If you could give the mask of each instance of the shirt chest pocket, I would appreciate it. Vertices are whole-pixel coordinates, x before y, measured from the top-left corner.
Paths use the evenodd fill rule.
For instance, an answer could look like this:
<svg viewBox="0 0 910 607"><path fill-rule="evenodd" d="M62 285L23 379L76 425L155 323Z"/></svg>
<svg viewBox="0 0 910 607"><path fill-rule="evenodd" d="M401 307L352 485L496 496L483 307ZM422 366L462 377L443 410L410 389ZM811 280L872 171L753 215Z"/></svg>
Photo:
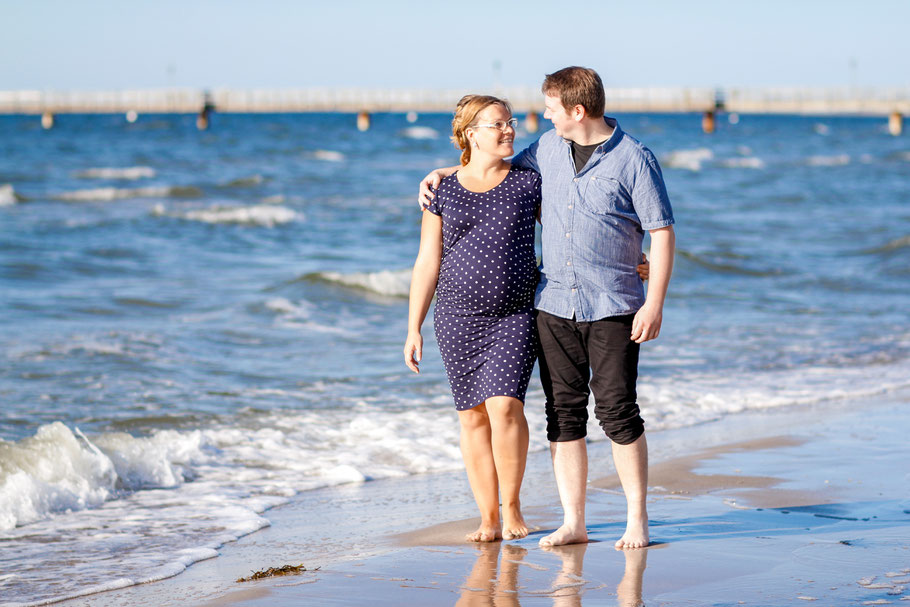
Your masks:
<svg viewBox="0 0 910 607"><path fill-rule="evenodd" d="M625 205L625 198L622 187L618 180L612 178L593 176L588 180L581 197L581 205L590 212L599 215L611 214L621 210Z"/></svg>

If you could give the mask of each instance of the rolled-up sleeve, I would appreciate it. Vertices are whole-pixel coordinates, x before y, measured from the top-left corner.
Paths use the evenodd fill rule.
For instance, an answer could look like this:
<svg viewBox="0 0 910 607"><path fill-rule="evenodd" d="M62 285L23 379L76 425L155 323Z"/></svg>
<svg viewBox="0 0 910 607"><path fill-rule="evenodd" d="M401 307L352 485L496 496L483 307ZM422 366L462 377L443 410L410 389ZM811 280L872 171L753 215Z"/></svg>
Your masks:
<svg viewBox="0 0 910 607"><path fill-rule="evenodd" d="M635 180L632 192L632 203L641 223L642 228L647 231L658 229L671 225L675 222L670 201L658 162L652 155L648 154L645 162L642 163Z"/></svg>

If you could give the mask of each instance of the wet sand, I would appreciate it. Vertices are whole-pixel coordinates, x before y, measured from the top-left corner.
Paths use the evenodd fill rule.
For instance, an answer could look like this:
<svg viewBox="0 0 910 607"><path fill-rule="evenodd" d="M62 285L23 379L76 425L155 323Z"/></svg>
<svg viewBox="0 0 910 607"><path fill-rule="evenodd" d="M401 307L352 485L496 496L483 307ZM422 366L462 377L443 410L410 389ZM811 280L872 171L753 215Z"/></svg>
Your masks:
<svg viewBox="0 0 910 607"><path fill-rule="evenodd" d="M312 492L266 514L273 526L223 547L221 557L200 563L173 579L62 603L66 605L224 605L281 607L295 605L729 605L826 605L909 604L910 564L910 452L905 435L910 425L910 395L892 396L885 402L843 402L736 416L694 428L649 433L652 457L649 500L652 546L645 550L616 551L612 544L623 532L624 501L610 464L607 443L590 444L591 476L588 504L589 544L547 549L537 547L538 539L559 525L560 511L546 453L532 454L523 491L526 518L534 530L528 538L485 545L465 545L463 535L477 526L469 490L461 472L375 482ZM304 564L309 570L301 575L238 584L234 580L253 571L288 564Z"/></svg>

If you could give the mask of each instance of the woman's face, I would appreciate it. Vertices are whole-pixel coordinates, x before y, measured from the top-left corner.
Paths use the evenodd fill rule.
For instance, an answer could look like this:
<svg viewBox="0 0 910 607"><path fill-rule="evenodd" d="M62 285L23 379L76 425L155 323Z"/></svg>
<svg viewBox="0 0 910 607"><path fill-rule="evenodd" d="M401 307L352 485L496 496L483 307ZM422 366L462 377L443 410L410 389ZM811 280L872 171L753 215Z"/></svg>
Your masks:
<svg viewBox="0 0 910 607"><path fill-rule="evenodd" d="M496 103L483 109L477 116L475 120L475 126L471 127L473 134L473 140L478 144L476 149L504 159L514 154L513 145L515 132L514 127L508 123L512 118L511 113L503 106Z"/></svg>

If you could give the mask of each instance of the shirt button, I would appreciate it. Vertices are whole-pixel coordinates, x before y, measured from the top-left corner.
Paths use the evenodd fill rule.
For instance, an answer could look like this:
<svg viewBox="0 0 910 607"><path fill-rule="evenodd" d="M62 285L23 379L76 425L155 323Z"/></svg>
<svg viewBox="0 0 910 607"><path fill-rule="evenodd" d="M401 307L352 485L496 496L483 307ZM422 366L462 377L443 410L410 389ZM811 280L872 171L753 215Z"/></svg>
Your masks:
<svg viewBox="0 0 910 607"><path fill-rule="evenodd" d="M569 206L568 204L568 209L572 209L573 207L573 206L571 203Z"/></svg>
<svg viewBox="0 0 910 607"><path fill-rule="evenodd" d="M577 289L576 288L572 288L571 290L573 293L576 292Z"/></svg>
<svg viewBox="0 0 910 607"><path fill-rule="evenodd" d="M578 178L574 178L573 180L574 182L578 182L579 179Z"/></svg>
<svg viewBox="0 0 910 607"><path fill-rule="evenodd" d="M571 266L572 264L572 262L571 261L567 261L566 264L567 266Z"/></svg>
<svg viewBox="0 0 910 607"><path fill-rule="evenodd" d="M571 233L572 232L568 232L564 235L568 238L570 237Z"/></svg>

